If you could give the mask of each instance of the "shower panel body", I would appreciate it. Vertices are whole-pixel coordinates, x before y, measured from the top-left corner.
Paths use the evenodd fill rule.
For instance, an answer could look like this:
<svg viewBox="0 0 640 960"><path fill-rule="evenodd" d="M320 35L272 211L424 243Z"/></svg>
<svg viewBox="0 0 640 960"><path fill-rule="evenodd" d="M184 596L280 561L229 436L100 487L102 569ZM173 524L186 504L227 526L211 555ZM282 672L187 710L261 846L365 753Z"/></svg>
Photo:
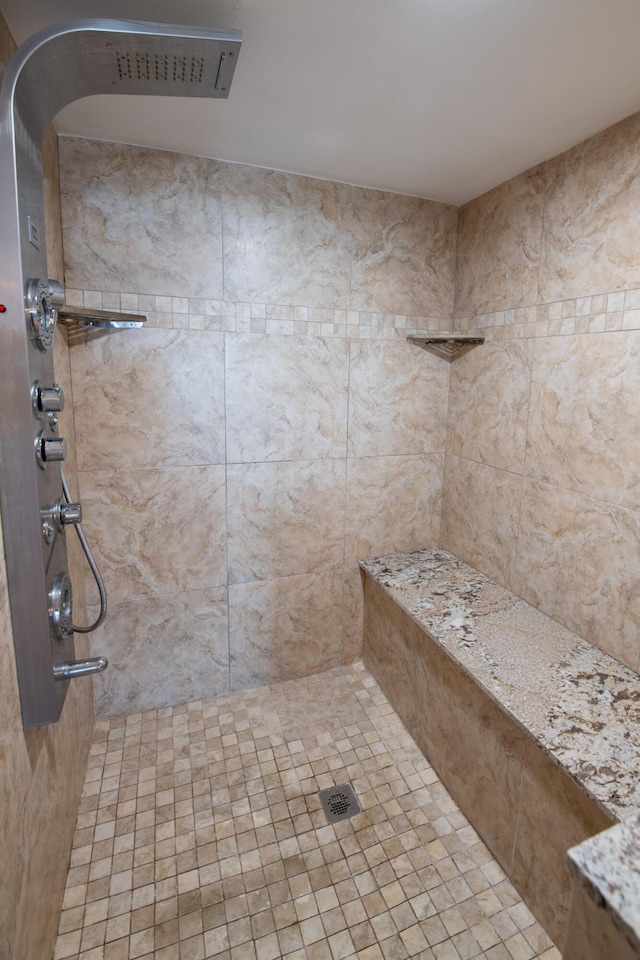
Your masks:
<svg viewBox="0 0 640 960"><path fill-rule="evenodd" d="M58 435L57 416L65 401L54 380L53 351L57 309L63 305L63 278L49 279L47 273L40 145L48 125L62 107L81 97L107 93L227 98L241 43L239 32L109 20L68 21L38 33L19 49L6 70L0 94L0 209L3 215L0 236L0 401L3 415L0 431L0 501L12 623L23 725L31 727L58 721L71 677L104 669L104 658L75 663L72 624L72 597L65 543L65 526L80 519L80 506L64 502L60 464L66 457L66 440Z"/></svg>

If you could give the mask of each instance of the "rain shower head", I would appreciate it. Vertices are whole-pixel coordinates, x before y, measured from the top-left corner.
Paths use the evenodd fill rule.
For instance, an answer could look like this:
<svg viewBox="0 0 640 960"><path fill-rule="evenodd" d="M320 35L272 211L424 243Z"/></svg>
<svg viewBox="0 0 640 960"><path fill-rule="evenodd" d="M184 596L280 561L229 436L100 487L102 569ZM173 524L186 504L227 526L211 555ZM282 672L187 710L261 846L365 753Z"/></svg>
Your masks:
<svg viewBox="0 0 640 960"><path fill-rule="evenodd" d="M214 98L227 98L242 43L240 31L211 29L164 24L103 19L99 20L70 20L38 32L20 48L22 56L12 61L7 71L5 88L15 80L15 105L34 139L41 138L47 125L63 107L75 100L98 94L116 94Z"/></svg>
<svg viewBox="0 0 640 960"><path fill-rule="evenodd" d="M64 24L66 41L72 55L65 63L65 72L78 76L79 82L88 84L94 91L127 94L227 98L241 43L240 32L133 21L79 20Z"/></svg>

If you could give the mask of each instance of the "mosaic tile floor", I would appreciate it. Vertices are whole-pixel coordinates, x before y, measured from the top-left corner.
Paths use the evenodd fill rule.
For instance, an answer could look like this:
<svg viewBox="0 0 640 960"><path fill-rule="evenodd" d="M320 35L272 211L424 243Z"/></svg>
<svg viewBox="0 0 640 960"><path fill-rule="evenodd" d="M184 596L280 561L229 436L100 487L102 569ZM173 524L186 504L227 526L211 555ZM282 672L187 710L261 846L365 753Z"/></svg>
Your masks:
<svg viewBox="0 0 640 960"><path fill-rule="evenodd" d="M370 674L359 664L302 680L99 723L90 755L54 960L305 960L472 960L561 960L559 955L419 751ZM328 826L317 797L317 790L349 781L354 785L364 811L349 820Z"/></svg>

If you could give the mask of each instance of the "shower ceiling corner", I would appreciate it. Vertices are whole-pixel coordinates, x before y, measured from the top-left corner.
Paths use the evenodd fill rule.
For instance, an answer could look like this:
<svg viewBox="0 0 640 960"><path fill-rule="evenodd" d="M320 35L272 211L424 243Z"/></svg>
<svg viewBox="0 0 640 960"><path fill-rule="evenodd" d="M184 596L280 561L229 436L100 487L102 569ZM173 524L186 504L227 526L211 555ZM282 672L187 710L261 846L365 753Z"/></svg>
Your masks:
<svg viewBox="0 0 640 960"><path fill-rule="evenodd" d="M72 596L66 557L61 462L67 456L65 439L57 436L57 413L65 402L54 380L52 349L58 311L65 299L60 281L47 278L40 146L46 129L59 110L75 100L97 94L126 94L227 99L242 41L240 32L118 20L73 20L42 30L20 47L7 68L0 92L0 205L3 227L0 237L0 399L4 415L0 435L0 501L12 623L23 723L26 728L58 721L75 664L72 622Z"/></svg>

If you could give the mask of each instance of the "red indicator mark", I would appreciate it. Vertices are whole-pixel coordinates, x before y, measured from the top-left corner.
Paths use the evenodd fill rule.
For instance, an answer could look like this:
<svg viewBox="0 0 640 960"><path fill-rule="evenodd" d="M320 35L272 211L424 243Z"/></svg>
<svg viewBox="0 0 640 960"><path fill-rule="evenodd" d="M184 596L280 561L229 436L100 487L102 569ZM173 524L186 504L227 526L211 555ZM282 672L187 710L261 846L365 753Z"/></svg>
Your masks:
<svg viewBox="0 0 640 960"><path fill-rule="evenodd" d="M6 312L6 307L4 304L0 304L0 313L2 313Z"/></svg>

